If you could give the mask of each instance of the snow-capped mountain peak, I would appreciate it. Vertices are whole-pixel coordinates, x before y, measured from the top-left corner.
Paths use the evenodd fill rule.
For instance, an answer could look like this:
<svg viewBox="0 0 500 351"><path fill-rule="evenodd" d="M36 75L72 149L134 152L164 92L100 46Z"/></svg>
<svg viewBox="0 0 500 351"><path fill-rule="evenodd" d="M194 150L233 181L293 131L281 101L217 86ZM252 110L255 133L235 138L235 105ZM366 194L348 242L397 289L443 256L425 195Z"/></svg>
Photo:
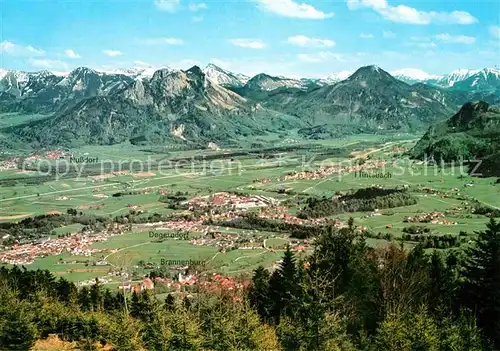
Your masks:
<svg viewBox="0 0 500 351"><path fill-rule="evenodd" d="M9 72L8 70L0 68L0 79L4 78Z"/></svg>
<svg viewBox="0 0 500 351"><path fill-rule="evenodd" d="M403 80L408 79L406 80L423 81L433 79L438 79L442 77L435 75L433 75L429 74L424 71L420 69L414 68L404 68L402 69L390 72L394 77Z"/></svg>
<svg viewBox="0 0 500 351"><path fill-rule="evenodd" d="M223 69L214 64L210 63L203 69L203 73L212 81L222 86L229 86L240 87L246 84L250 78L250 77L242 74L230 72L230 71Z"/></svg>
<svg viewBox="0 0 500 351"><path fill-rule="evenodd" d="M476 74L481 71L479 70L467 69L457 69L446 75L440 79L436 82L440 85L447 87L452 87L458 82L463 81Z"/></svg>
<svg viewBox="0 0 500 351"><path fill-rule="evenodd" d="M329 84L344 80L346 79L354 73L354 71L343 71L335 73L328 75L321 79L323 81Z"/></svg>
<svg viewBox="0 0 500 351"><path fill-rule="evenodd" d="M498 68L485 68L480 71L480 72L485 78L489 75L496 76L494 77L500 78L500 69Z"/></svg>

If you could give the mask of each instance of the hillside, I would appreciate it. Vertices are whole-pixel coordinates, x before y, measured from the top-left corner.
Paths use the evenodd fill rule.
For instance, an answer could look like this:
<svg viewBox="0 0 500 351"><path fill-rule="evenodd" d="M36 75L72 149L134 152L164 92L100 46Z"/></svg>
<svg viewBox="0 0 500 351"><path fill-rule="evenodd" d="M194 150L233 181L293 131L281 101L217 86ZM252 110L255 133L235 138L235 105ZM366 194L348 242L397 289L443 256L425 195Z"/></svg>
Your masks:
<svg viewBox="0 0 500 351"><path fill-rule="evenodd" d="M52 113L61 109L76 105L81 100L95 96L101 96L110 95L124 89L134 81L132 77L122 74L106 74L84 67L79 67L71 72L66 76L58 76L48 71L31 73L11 71L0 80L0 112L46 113Z"/></svg>
<svg viewBox="0 0 500 351"><path fill-rule="evenodd" d="M227 142L241 136L245 136L303 126L297 119L268 111L207 79L201 69L196 66L186 71L164 69L156 72L151 79L136 80L125 89L109 93L105 96L95 96L82 100L72 107L61 111L48 118L7 129L7 133L36 145L62 145L71 146L87 144L114 144L130 140L134 143L186 142L191 143L204 143L214 140Z"/></svg>
<svg viewBox="0 0 500 351"><path fill-rule="evenodd" d="M367 66L359 69L347 79L336 84L322 87L308 91L283 91L269 95L262 102L263 106L309 120L312 125L340 126L353 125L373 130L416 129L447 117L455 106L453 102L443 98L436 90L424 90L415 88L393 77L388 73L375 66Z"/></svg>
<svg viewBox="0 0 500 351"><path fill-rule="evenodd" d="M427 132L417 144L411 152L412 157L419 159L431 159L448 161L461 160L482 160L481 170L476 171L485 175L500 175L500 164L499 160L500 152L500 109L496 107L490 107L488 103L481 101L463 105L460 111L444 122L431 126Z"/></svg>
<svg viewBox="0 0 500 351"><path fill-rule="evenodd" d="M250 78L242 74L234 73L223 69L213 64L208 64L203 71L207 77L216 83L224 87L229 88L233 87L238 88L243 87Z"/></svg>
<svg viewBox="0 0 500 351"><path fill-rule="evenodd" d="M468 76L467 78L457 82L453 84L452 90L478 91L495 91L500 89L500 70L496 69L486 68L482 70Z"/></svg>

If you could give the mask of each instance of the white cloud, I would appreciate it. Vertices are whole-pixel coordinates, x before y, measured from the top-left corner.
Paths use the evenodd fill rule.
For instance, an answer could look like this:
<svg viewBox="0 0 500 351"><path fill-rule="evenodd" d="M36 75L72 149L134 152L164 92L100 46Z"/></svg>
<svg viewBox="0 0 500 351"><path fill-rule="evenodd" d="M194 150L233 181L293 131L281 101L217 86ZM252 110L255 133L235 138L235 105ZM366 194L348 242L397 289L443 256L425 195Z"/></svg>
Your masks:
<svg viewBox="0 0 500 351"><path fill-rule="evenodd" d="M45 50L37 49L30 45L26 46L17 44L9 41L2 41L0 44L0 53L6 53L13 56L41 56L45 55Z"/></svg>
<svg viewBox="0 0 500 351"><path fill-rule="evenodd" d="M124 54L120 51L116 50L103 50L103 53L111 57L123 56L122 55Z"/></svg>
<svg viewBox="0 0 500 351"><path fill-rule="evenodd" d="M440 34L436 35L436 39L443 42L450 43L472 44L476 43L476 38L474 37L460 35L456 36L453 36L447 33L443 33L445 34Z"/></svg>
<svg viewBox="0 0 500 351"><path fill-rule="evenodd" d="M65 56L72 59L78 59L82 57L72 49L68 49L64 51Z"/></svg>
<svg viewBox="0 0 500 351"><path fill-rule="evenodd" d="M242 47L245 48L258 49L262 49L266 47L267 45L262 40L258 39L252 39L238 38L236 39L229 39L230 43L236 46Z"/></svg>
<svg viewBox="0 0 500 351"><path fill-rule="evenodd" d="M195 22L202 22L204 18L203 16L196 16L192 18L192 21Z"/></svg>
<svg viewBox="0 0 500 351"><path fill-rule="evenodd" d="M290 44L303 47L332 47L336 45L336 43L332 40L326 39L312 38L302 35L298 35L296 36L288 37L287 42Z"/></svg>
<svg viewBox="0 0 500 351"><path fill-rule="evenodd" d="M36 59L32 58L28 60L28 63L35 67L39 68L48 69L57 69L68 70L68 66L66 62L58 60L42 59Z"/></svg>
<svg viewBox="0 0 500 351"><path fill-rule="evenodd" d="M397 35L393 32L389 31L383 31L383 37L386 38L395 38L396 36Z"/></svg>
<svg viewBox="0 0 500 351"><path fill-rule="evenodd" d="M170 45L183 45L184 41L182 39L169 37L164 37L160 38L148 38L139 40L144 44L153 45L163 45L161 44Z"/></svg>
<svg viewBox="0 0 500 351"><path fill-rule="evenodd" d="M392 6L388 4L387 0L347 0L347 5L350 10L356 10L362 8L369 8L377 12L384 18L394 22L415 24L422 25L426 25L431 23L456 24L466 25L475 23L479 20L467 12L463 11L441 12L431 11L427 12L418 10L409 6L403 5Z"/></svg>
<svg viewBox="0 0 500 351"><path fill-rule="evenodd" d="M159 10L169 12L175 12L178 7L180 3L180 0L154 0L154 4Z"/></svg>
<svg viewBox="0 0 500 351"><path fill-rule="evenodd" d="M202 2L200 3L193 3L189 4L189 9L194 12L205 9L207 9L207 4Z"/></svg>
<svg viewBox="0 0 500 351"><path fill-rule="evenodd" d="M493 25L489 27L489 31L491 35L497 38L500 38L500 26L496 25Z"/></svg>
<svg viewBox="0 0 500 351"><path fill-rule="evenodd" d="M327 61L331 60L342 61L345 59L343 55L330 52L325 51L327 52L320 52L312 54L301 54L297 55L300 61L311 63L318 63Z"/></svg>
<svg viewBox="0 0 500 351"><path fill-rule="evenodd" d="M359 37L363 39L372 39L374 38L373 34L367 33L369 34L361 33Z"/></svg>
<svg viewBox="0 0 500 351"><path fill-rule="evenodd" d="M304 3L298 3L292 0L255 0L258 4L258 6L261 10L272 13L282 16L286 17L308 19L324 19L329 18L334 16L334 13L326 13L317 9L311 5Z"/></svg>

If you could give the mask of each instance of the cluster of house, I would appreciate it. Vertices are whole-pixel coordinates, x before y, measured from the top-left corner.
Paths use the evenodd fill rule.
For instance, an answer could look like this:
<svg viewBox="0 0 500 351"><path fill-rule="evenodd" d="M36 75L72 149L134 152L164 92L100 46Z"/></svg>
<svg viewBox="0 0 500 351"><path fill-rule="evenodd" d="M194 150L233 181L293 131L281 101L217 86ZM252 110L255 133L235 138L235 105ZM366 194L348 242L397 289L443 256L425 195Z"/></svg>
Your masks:
<svg viewBox="0 0 500 351"><path fill-rule="evenodd" d="M157 193L158 195L162 195L165 196L169 194L169 193L168 189L162 188L164 189L159 189Z"/></svg>
<svg viewBox="0 0 500 351"><path fill-rule="evenodd" d="M338 166L320 167L313 171L309 171L293 172L282 177L278 178L278 181L293 181L306 179L309 180L316 180L321 179L337 174L339 175L352 173L356 172L360 172L365 170L381 168L385 167L387 163L386 161L370 161L372 162L367 162L361 165L352 165L344 166L340 165ZM252 181L255 183L262 184L267 184L273 181L269 178L266 178Z"/></svg>
<svg viewBox="0 0 500 351"><path fill-rule="evenodd" d="M447 192L429 187L428 187L422 186L424 187L419 187L419 190L426 193L434 195L438 195L441 198L453 198L457 196L460 196L460 193L457 192L458 189L455 188L451 189L451 193L447 193ZM456 192L456 194L452 194L455 193Z"/></svg>
<svg viewBox="0 0 500 351"><path fill-rule="evenodd" d="M113 283L113 279L112 281L111 277L105 276L103 277L101 277L97 278L98 283L101 284L108 284ZM88 279L90 280L81 281L77 284L80 286L90 286L95 284L96 283L96 279Z"/></svg>
<svg viewBox="0 0 500 351"><path fill-rule="evenodd" d="M313 180L322 179L330 176L336 174L345 174L363 171L363 170L374 169L385 167L387 163L386 161L375 161L371 162L367 162L361 165L335 166L325 167L321 167L313 171L307 171L297 172L290 174L286 175L279 180L281 181L285 181L306 179Z"/></svg>
<svg viewBox="0 0 500 351"><path fill-rule="evenodd" d="M188 242L192 245L199 246L210 246L217 247L219 251L224 252L228 251L231 249L254 249L263 248L263 238L258 236L252 236L247 233L242 233L242 235L236 233L224 234L220 232L213 232L205 235L199 238L192 239Z"/></svg>
<svg viewBox="0 0 500 351"><path fill-rule="evenodd" d="M171 230L188 232L191 231L197 231L195 232L203 231L204 227L202 223L203 223L203 219L194 221L184 220L161 222L159 226L155 229L160 230Z"/></svg>
<svg viewBox="0 0 500 351"><path fill-rule="evenodd" d="M147 278L142 281L138 282L130 282L132 281L124 282L120 283L118 289L127 292L131 293L136 292L134 293L139 293L146 290L150 290L154 289L154 282L149 278Z"/></svg>
<svg viewBox="0 0 500 351"><path fill-rule="evenodd" d="M246 209L260 207L264 207L277 202L275 199L268 197L259 195L253 196L243 196L232 193L220 192L208 196L198 197L192 199L188 201L189 209L192 209L196 207L207 207L235 209Z"/></svg>
<svg viewBox="0 0 500 351"><path fill-rule="evenodd" d="M333 219L325 217L318 218L304 219L299 218L287 212L287 208L283 206L276 206L274 207L262 208L258 216L261 218L277 220L290 224L311 225L318 225L328 223L333 224L335 227L340 228L345 227L344 223L337 219Z"/></svg>
<svg viewBox="0 0 500 351"><path fill-rule="evenodd" d="M18 168L18 163L20 162L20 158L18 157L14 157L14 158L6 160L0 161L0 171L4 171Z"/></svg>
<svg viewBox="0 0 500 351"><path fill-rule="evenodd" d="M72 154L66 151L58 150L50 150L43 153L37 153L31 154L24 158L24 162L30 162L39 161L43 159L50 160L54 160L71 158ZM0 161L0 171L8 170L13 169L17 169L19 164L19 163L23 161L22 157L18 156L6 160Z"/></svg>
<svg viewBox="0 0 500 351"><path fill-rule="evenodd" d="M180 272L178 278L172 279L157 277L153 280L146 278L144 280L137 282L133 282L129 281L120 283L118 289L130 293L134 292L139 293L146 290L150 290L162 286L173 292L179 292L183 291L185 287L194 286L198 286L207 291L213 292L222 291L241 291L246 288L247 288L250 283L249 281L240 282L231 277L227 277L213 272L212 276L199 278L194 274L184 275Z"/></svg>
<svg viewBox="0 0 500 351"><path fill-rule="evenodd" d="M43 159L54 160L70 158L74 155L66 151L58 150L50 150L45 152L45 154L31 154L23 160L28 161L39 161Z"/></svg>
<svg viewBox="0 0 500 351"><path fill-rule="evenodd" d="M254 183L265 184L267 184L271 182L272 180L269 178L265 178L263 179L259 179L253 180Z"/></svg>
<svg viewBox="0 0 500 351"><path fill-rule="evenodd" d="M403 222L408 223L429 223L436 224L451 225L455 225L458 223L453 221L444 220L445 214L441 212L435 211L429 213L412 217L408 217L403 220Z"/></svg>
<svg viewBox="0 0 500 351"><path fill-rule="evenodd" d="M7 250L0 252L0 262L10 264L26 265L31 264L38 258L58 255L64 253L69 253L73 255L84 256L91 256L97 252L101 252L106 250L92 249L91 246L94 242L106 241L110 235L106 230L105 232L93 234L80 233L60 238L45 238L33 243L21 244L15 244Z"/></svg>
<svg viewBox="0 0 500 351"><path fill-rule="evenodd" d="M202 280L199 285L205 288L205 290L216 292L217 291L227 290L231 291L238 290L240 291L246 289L250 285L250 281L246 281L240 282L231 277L226 277L214 272L211 278Z"/></svg>

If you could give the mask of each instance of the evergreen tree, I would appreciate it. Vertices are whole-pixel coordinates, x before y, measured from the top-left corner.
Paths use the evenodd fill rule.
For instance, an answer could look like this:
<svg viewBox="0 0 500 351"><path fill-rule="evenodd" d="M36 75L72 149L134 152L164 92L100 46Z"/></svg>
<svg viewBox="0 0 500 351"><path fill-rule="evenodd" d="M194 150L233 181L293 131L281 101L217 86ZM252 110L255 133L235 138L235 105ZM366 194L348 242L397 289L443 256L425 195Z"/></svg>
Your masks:
<svg viewBox="0 0 500 351"><path fill-rule="evenodd" d="M109 289L106 289L103 296L103 309L107 311L111 311L115 309L116 307L115 297L113 295L110 291Z"/></svg>
<svg viewBox="0 0 500 351"><path fill-rule="evenodd" d="M265 321L269 316L269 298L270 300L269 291L269 284L270 274L263 266L259 266L254 272L252 280L252 285L249 290L248 296L250 305L255 309L261 318L262 321Z"/></svg>
<svg viewBox="0 0 500 351"><path fill-rule="evenodd" d="M79 298L78 296L79 303L81 310L85 311L89 311L91 308L91 302L90 295L89 291L87 287L82 287L82 288L79 293Z"/></svg>
<svg viewBox="0 0 500 351"><path fill-rule="evenodd" d="M148 290L144 290L141 294L141 296L140 301L141 299L140 307L141 305L140 319L144 320L145 321L149 321L152 317L153 312L154 308L152 299Z"/></svg>
<svg viewBox="0 0 500 351"><path fill-rule="evenodd" d="M33 321L33 317L29 310L30 304L25 301L19 301L9 292L0 291L0 297L2 302L0 305L0 350L29 350L34 343L39 333L37 327Z"/></svg>
<svg viewBox="0 0 500 351"><path fill-rule="evenodd" d="M64 278L60 278L56 285L57 298L62 302L67 304L71 304L75 302L77 300L78 294L78 290L74 283L70 282Z"/></svg>
<svg viewBox="0 0 500 351"><path fill-rule="evenodd" d="M90 291L90 297L91 307L93 311L100 311L102 308L102 297L101 286L98 280L98 278L95 278L95 283L91 286Z"/></svg>
<svg viewBox="0 0 500 351"><path fill-rule="evenodd" d="M352 277L352 273L350 270L350 263L357 251L354 241L356 237L353 231L348 228L344 228L338 231L334 226L329 226L325 232L316 240L316 247L311 262L311 268L318 271L319 274L324 280L329 282L329 293L333 296L339 296L347 290L350 281Z"/></svg>
<svg viewBox="0 0 500 351"><path fill-rule="evenodd" d="M466 249L467 256L465 264L464 275L465 281L462 292L463 304L476 313L478 324L486 335L494 344L497 349L500 348L500 223L491 218L485 231L476 232L478 236L475 240L474 245Z"/></svg>
<svg viewBox="0 0 500 351"><path fill-rule="evenodd" d="M431 255L428 269L430 282L429 291L429 298L428 302L431 313L438 315L448 314L455 311L456 297L458 285L457 264L456 258L453 252L448 253L445 258L442 253L435 251Z"/></svg>
<svg viewBox="0 0 500 351"><path fill-rule="evenodd" d="M190 309L192 304L190 300L186 295L183 299L183 306L185 310L189 310Z"/></svg>
<svg viewBox="0 0 500 351"><path fill-rule="evenodd" d="M166 298L165 297L165 302L164 306L167 311L173 311L175 308L175 299L173 295L172 294L168 294Z"/></svg>
<svg viewBox="0 0 500 351"><path fill-rule="evenodd" d="M135 292L135 289L132 294L130 306L130 315L135 318L139 318L141 315L141 306L140 295Z"/></svg>
<svg viewBox="0 0 500 351"><path fill-rule="evenodd" d="M269 280L269 289L270 309L271 315L277 325L278 325L280 316L287 316L292 317L297 309L297 305L300 298L297 269L293 252L287 247L279 267L274 271Z"/></svg>

